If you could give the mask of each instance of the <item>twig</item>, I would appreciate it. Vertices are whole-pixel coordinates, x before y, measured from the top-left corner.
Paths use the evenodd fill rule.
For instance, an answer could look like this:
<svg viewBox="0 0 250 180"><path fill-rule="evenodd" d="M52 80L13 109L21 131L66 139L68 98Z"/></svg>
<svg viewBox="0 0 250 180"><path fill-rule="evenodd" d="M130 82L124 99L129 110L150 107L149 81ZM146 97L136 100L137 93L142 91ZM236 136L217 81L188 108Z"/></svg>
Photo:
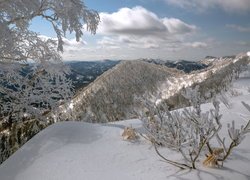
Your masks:
<svg viewBox="0 0 250 180"><path fill-rule="evenodd" d="M192 169L192 167L191 167L186 164L179 163L168 159L166 158L162 155L160 153L157 148L155 143L154 142L154 147L157 154L168 163L177 167L178 167L183 170L187 168L190 169Z"/></svg>

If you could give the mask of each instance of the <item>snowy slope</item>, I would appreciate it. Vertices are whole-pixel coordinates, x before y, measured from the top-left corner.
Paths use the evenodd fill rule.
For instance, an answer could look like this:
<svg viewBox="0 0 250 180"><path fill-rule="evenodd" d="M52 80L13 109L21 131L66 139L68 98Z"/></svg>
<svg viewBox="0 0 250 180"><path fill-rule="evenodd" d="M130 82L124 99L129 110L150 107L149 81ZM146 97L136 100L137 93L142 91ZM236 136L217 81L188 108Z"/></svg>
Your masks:
<svg viewBox="0 0 250 180"><path fill-rule="evenodd" d="M92 180L110 180L114 179L125 180L137 180L141 179L145 180L188 179L196 180L230 179L245 180L250 179L250 135L247 136L240 146L234 149L232 156L226 161L222 169L215 169L199 166L199 169L190 171L186 170L181 171L177 168L162 161L156 154L149 142L142 138L135 142L129 142L122 140L121 135L125 126L131 126L142 132L143 129L139 120L129 120L125 121L106 124L90 124L82 122L61 122L48 127L33 138L0 166L0 180ZM250 113L245 110L241 104L243 100L250 104L250 93L244 90L241 96L231 97L232 108L228 109L222 105L221 110L223 117L222 123L225 125L232 120L236 120L237 127L246 122L243 118L250 118ZM171 159L177 159L181 157L178 154L165 148L159 150ZM247 81L250 87L250 80L245 78L239 80L235 85L239 89L244 89L248 87ZM211 105L206 103L202 108L209 109ZM225 130L221 133L226 134Z"/></svg>
<svg viewBox="0 0 250 180"><path fill-rule="evenodd" d="M122 140L121 136L122 128L117 124L108 126L96 125L78 122L61 122L53 125L43 131L36 136L4 163L0 166L0 180L12 180L16 179L21 180L32 180L36 179L47 180L51 179L56 180L72 179L76 180L89 179L133 179L142 178L153 179L155 175L152 171L160 173L163 178L165 166L163 163L159 163L158 158L150 148L149 144L145 142L135 143L130 143ZM139 124L139 120L123 122L122 124L133 124L134 127Z"/></svg>

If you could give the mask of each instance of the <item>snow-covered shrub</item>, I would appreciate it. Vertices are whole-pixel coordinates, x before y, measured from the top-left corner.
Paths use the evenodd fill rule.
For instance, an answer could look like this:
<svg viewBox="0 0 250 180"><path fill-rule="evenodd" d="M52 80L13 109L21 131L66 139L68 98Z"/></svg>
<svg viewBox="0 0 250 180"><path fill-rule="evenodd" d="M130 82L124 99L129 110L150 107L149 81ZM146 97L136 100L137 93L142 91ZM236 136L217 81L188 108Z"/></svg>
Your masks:
<svg viewBox="0 0 250 180"><path fill-rule="evenodd" d="M230 95L234 97L240 96L244 93L238 91L234 89L231 89L230 91Z"/></svg>
<svg viewBox="0 0 250 180"><path fill-rule="evenodd" d="M220 121L222 116L220 113L219 102L215 97L212 102L213 108L206 112L202 112L201 105L202 98L199 92L199 88L198 85L195 89L187 88L183 94L190 102L192 106L184 109L172 111L170 112L167 105L160 102L157 98L153 101L145 100L143 102L145 106L145 114L142 114L141 119L146 130L146 133L151 142L155 145L156 152L168 162L181 168L196 168L196 163L198 159L205 155L205 150L209 151L208 157L204 162L207 164L218 165L218 162L223 162L228 156L233 148L239 144L249 130L249 123L240 130L236 130L234 124L228 126L229 137L232 141L229 148L226 148L225 141L220 138L218 134L222 127L222 125ZM157 146L164 146L181 153L186 163L174 162L163 156L158 152ZM222 146L218 152L218 148L212 148L210 144L212 139L217 138ZM250 111L250 106L244 104L249 109ZM223 156L221 154L223 150Z"/></svg>
<svg viewBox="0 0 250 180"><path fill-rule="evenodd" d="M216 134L216 137L219 144L223 150L223 156L217 159L217 161L222 163L223 166L223 163L228 157L231 153L233 148L239 145L245 137L247 133L250 133L250 121L249 119L246 125L242 125L240 129L237 129L235 126L235 121L232 121L230 125L230 123L228 123L228 137L225 137L222 139L219 134ZM249 105L244 102L242 102L243 106L250 112L250 105ZM227 148L226 142L226 138L228 138L230 142L229 146ZM213 151L210 147L210 153L213 153Z"/></svg>

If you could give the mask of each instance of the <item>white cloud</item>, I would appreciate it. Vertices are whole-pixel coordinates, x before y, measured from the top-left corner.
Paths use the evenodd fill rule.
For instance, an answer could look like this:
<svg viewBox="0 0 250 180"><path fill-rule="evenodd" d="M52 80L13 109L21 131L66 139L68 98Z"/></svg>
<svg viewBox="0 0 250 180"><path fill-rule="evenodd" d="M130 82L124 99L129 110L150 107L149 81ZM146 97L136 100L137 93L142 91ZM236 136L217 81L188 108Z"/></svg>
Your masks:
<svg viewBox="0 0 250 180"><path fill-rule="evenodd" d="M165 38L174 34L186 34L194 32L197 28L193 25L190 25L178 19L172 18L160 18L155 14L142 7L138 6L133 8L123 8L116 12L111 14L105 13L100 13L101 21L100 25L99 25L97 33L104 34L132 35L135 36L152 36L160 38Z"/></svg>
<svg viewBox="0 0 250 180"><path fill-rule="evenodd" d="M189 47L196 48L207 48L208 46L208 44L204 42L193 42L191 43L187 43L185 44Z"/></svg>
<svg viewBox="0 0 250 180"><path fill-rule="evenodd" d="M64 51L62 55L63 58L67 60L76 60L80 58L78 57L81 57L84 51L88 50L90 48L86 47L87 43L87 42L82 39L81 38L79 42L76 41L76 39L71 39L63 38L64 46L63 44Z"/></svg>
<svg viewBox="0 0 250 180"><path fill-rule="evenodd" d="M69 39L63 38L64 46L68 46L73 47L71 46L76 47L81 47L88 44L87 43L87 42L82 39L79 39L81 40L77 42L75 38L73 39Z"/></svg>
<svg viewBox="0 0 250 180"><path fill-rule="evenodd" d="M97 44L107 46L105 45L109 45L113 46L117 45L117 44L114 39L110 38L111 37L104 36L102 39L97 41Z"/></svg>
<svg viewBox="0 0 250 180"><path fill-rule="evenodd" d="M133 8L123 8L113 13L100 13L101 22L96 33L105 37L99 40L97 44L106 49L117 47L128 48L147 49L168 48L172 49L175 47L179 47L182 42L185 38L194 34L198 29L195 25L189 24L179 19L166 17L160 18L154 13L142 7L138 6Z"/></svg>
<svg viewBox="0 0 250 180"><path fill-rule="evenodd" d="M160 45L162 41L149 37L148 38L146 37L142 38L134 37L133 38L129 36L120 36L118 39L119 43L118 41L119 44L123 43L126 46L132 48L150 49L160 48L161 45Z"/></svg>
<svg viewBox="0 0 250 180"><path fill-rule="evenodd" d="M187 24L180 20L175 18L164 18L163 17L162 22L166 27L167 28L169 33L172 34L185 34L195 32L193 31L197 30L197 27L196 26Z"/></svg>
<svg viewBox="0 0 250 180"><path fill-rule="evenodd" d="M151 38L140 38L136 37L124 36L112 37L104 36L103 38L97 41L97 45L98 44L100 48L110 49L127 48L134 48L147 49L151 49L158 48L159 46L160 41L159 40L155 40Z"/></svg>
<svg viewBox="0 0 250 180"><path fill-rule="evenodd" d="M62 39L64 43L63 45L67 47L77 48L82 47L86 45L87 45L87 44L86 40L85 42L81 37L80 40L77 42L75 38L71 39L64 38ZM46 40L51 39L57 41L57 38L53 38L43 35L39 35L39 36L42 40Z"/></svg>
<svg viewBox="0 0 250 180"><path fill-rule="evenodd" d="M117 40L110 37L104 36L103 38L97 41L97 45L98 45L103 48L104 47L109 47L111 49L116 49L120 48L119 44Z"/></svg>
<svg viewBox="0 0 250 180"><path fill-rule="evenodd" d="M168 3L171 4L184 8L188 8L190 9L199 11L203 11L210 8L220 7L221 8L228 12L235 12L240 13L249 12L250 10L250 1L248 0L164 0Z"/></svg>
<svg viewBox="0 0 250 180"><path fill-rule="evenodd" d="M88 47L86 47L87 43L87 42L82 39L79 39L81 40L77 42L75 38L71 39L63 38L63 43L64 41L63 48L64 52L62 53L62 57L66 60L76 60L81 58L83 52L87 52L85 51L91 52L91 49ZM44 40L45 40L51 39L57 41L57 38L53 38L43 35L39 35L40 38Z"/></svg>
<svg viewBox="0 0 250 180"><path fill-rule="evenodd" d="M233 24L227 24L226 27L234 29L240 32L250 32L250 27L249 26L247 27L242 26Z"/></svg>

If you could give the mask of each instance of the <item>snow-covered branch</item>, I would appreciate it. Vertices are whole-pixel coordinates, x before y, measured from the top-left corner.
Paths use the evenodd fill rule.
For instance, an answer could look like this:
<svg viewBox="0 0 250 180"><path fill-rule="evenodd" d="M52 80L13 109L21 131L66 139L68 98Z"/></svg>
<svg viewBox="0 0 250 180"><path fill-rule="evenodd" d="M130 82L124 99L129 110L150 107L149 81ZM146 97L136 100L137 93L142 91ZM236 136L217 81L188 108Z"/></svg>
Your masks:
<svg viewBox="0 0 250 180"><path fill-rule="evenodd" d="M58 51L63 52L63 38L67 32L74 33L78 42L83 34L82 30L85 24L88 31L95 34L98 25L100 20L99 16L97 12L86 7L83 1L79 0L14 0L10 1L1 1L0 6L0 87L0 116L7 118L10 122L13 116L17 116L14 120L20 120L25 113L40 119L42 115L56 108L61 103L69 99L72 95L72 84L66 77L70 70L63 64L61 56ZM45 21L51 23L57 36L57 40L49 39L43 39L35 32L29 31L29 23L36 17L40 17Z"/></svg>

